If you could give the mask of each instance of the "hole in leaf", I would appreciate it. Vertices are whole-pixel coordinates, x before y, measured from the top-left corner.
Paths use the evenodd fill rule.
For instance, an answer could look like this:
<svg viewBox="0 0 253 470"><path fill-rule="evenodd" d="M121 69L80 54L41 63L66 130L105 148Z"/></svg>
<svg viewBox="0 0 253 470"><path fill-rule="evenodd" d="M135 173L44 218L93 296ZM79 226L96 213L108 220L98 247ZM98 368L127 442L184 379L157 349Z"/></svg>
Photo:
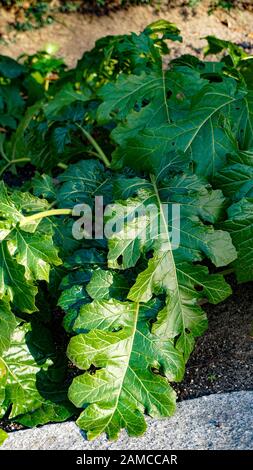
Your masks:
<svg viewBox="0 0 253 470"><path fill-rule="evenodd" d="M120 255L117 260L119 265L121 266L123 263L123 257L124 256Z"/></svg>
<svg viewBox="0 0 253 470"><path fill-rule="evenodd" d="M171 90L168 90L166 94L166 98L169 99L170 98L172 94Z"/></svg>
<svg viewBox="0 0 253 470"><path fill-rule="evenodd" d="M135 103L133 109L134 107L134 111L139 112L140 110L140 106L138 102Z"/></svg>
<svg viewBox="0 0 253 470"><path fill-rule="evenodd" d="M213 75L203 74L203 78L207 79L209 82L210 83L219 83L223 81L221 77L217 75Z"/></svg>
<svg viewBox="0 0 253 470"><path fill-rule="evenodd" d="M185 328L185 333L190 334L190 330L187 328Z"/></svg>
<svg viewBox="0 0 253 470"><path fill-rule="evenodd" d="M151 250L147 252L146 255L146 259L151 259L153 256L153 250Z"/></svg>
<svg viewBox="0 0 253 470"><path fill-rule="evenodd" d="M147 106L150 102L149 100L144 98L142 101L141 106L143 108Z"/></svg>
<svg viewBox="0 0 253 470"><path fill-rule="evenodd" d="M121 326L116 326L112 328L111 331L112 333L116 333L122 330L124 328Z"/></svg>
<svg viewBox="0 0 253 470"><path fill-rule="evenodd" d="M67 380L71 380L72 381L74 377L76 377L82 374L83 374L84 371L80 369L79 369L70 361L68 361L68 366L69 376ZM37 381L36 380L38 386L38 379Z"/></svg>
<svg viewBox="0 0 253 470"><path fill-rule="evenodd" d="M114 108L112 112L111 110L110 117L113 118L114 117L119 113L120 109L119 108L115 108L115 110Z"/></svg>
<svg viewBox="0 0 253 470"><path fill-rule="evenodd" d="M179 338L180 338L180 334L179 334L176 336L175 336L173 344L175 348L176 346L176 344Z"/></svg>
<svg viewBox="0 0 253 470"><path fill-rule="evenodd" d="M96 371L103 369L100 367L96 367L95 365L91 364L90 368L86 371L91 375L93 375L97 372Z"/></svg>
<svg viewBox="0 0 253 470"><path fill-rule="evenodd" d="M201 285L195 285L194 287L196 291L200 292L204 290L204 287Z"/></svg>

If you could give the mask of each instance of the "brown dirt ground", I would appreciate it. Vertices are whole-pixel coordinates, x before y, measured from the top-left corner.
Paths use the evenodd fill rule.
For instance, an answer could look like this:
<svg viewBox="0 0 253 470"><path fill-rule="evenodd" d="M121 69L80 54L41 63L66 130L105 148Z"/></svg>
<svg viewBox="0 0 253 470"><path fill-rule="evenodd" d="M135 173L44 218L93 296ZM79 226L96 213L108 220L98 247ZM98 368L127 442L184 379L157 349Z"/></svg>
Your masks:
<svg viewBox="0 0 253 470"><path fill-rule="evenodd" d="M148 24L160 18L164 18L175 23L182 31L184 42L183 44L176 43L172 44L172 53L173 57L186 53L200 54L205 42L202 38L208 35L214 35L218 37L253 47L253 11L234 9L229 13L219 9L213 15L208 15L208 0L204 1L198 8L192 9L180 5L173 8L163 5L159 10L150 6L137 6L111 13L104 16L100 16L76 13L66 14L56 13L54 23L41 29L24 32L8 31L8 22L13 21L12 13L0 8L0 35L1 39L0 54L6 54L16 57L25 52L30 54L42 49L46 43L57 43L59 47L59 55L64 56L69 66L74 66L78 58L80 58L85 50L91 49L98 38L109 34L117 34L128 33L132 31L139 32Z"/></svg>

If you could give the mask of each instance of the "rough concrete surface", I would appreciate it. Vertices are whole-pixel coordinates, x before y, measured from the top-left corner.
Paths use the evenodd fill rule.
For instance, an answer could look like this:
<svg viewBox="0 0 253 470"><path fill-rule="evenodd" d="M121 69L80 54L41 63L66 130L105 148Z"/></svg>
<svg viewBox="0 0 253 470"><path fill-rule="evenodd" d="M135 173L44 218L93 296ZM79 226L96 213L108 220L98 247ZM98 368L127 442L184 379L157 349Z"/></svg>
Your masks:
<svg viewBox="0 0 253 470"><path fill-rule="evenodd" d="M104 435L92 442L86 440L83 434L73 422L68 422L60 424L53 424L38 428L13 432L0 450L54 449L85 450L111 450L115 449L124 450L141 450L200 449L204 450L227 449L253 449L253 391L242 391L232 393L211 395L179 403L176 414L172 418L160 420L148 419L148 430L142 438L129 438L126 433L122 432L119 439L113 442L108 441Z"/></svg>

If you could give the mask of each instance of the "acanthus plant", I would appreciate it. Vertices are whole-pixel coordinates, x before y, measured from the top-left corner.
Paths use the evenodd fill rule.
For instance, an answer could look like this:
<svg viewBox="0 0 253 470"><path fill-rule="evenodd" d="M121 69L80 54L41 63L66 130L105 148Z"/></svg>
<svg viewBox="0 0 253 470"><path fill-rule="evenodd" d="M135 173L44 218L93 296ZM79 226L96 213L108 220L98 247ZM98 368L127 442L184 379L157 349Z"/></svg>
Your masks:
<svg viewBox="0 0 253 470"><path fill-rule="evenodd" d="M203 300L215 304L225 300L232 292L222 273L234 271L239 283L252 280L253 242L253 158L252 59L234 44L209 37L206 52L222 54L221 61L208 62L189 55L173 60L165 67L161 55L169 52L165 40L181 40L178 29L167 21L159 21L147 27L140 35L110 37L99 40L94 49L84 55L74 70L65 70L63 64L45 53L25 59L24 64L0 58L1 85L1 173L0 232L1 244L0 267L0 372L0 417L31 427L53 421L62 421L80 413L77 423L92 439L104 432L114 440L123 427L133 436L141 435L146 429L145 413L155 417L169 416L174 412L176 400L173 383L182 380L187 361L194 347L195 339L206 331L207 323ZM121 221L121 228L109 239L74 239L72 209L78 204L94 205L95 196L103 196L112 209L111 215L105 214L105 220ZM138 208L151 204L156 207L160 218L159 237L146 236L150 220L146 217L131 240L125 237L125 228L136 229ZM173 220L164 218L163 204L180 206L180 246L172 251L170 236ZM20 95L20 109L14 117L8 114L12 93ZM23 182L18 177L27 161L35 175ZM27 82L28 94L22 89Z"/></svg>

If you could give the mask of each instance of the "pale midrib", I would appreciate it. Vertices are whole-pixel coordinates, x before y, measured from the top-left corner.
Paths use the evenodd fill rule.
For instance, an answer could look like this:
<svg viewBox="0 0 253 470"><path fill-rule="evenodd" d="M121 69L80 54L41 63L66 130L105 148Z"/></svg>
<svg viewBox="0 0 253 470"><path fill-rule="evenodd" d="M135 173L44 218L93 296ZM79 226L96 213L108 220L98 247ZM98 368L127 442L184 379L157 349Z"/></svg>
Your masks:
<svg viewBox="0 0 253 470"><path fill-rule="evenodd" d="M131 339L129 347L129 355L128 360L126 364L124 373L122 378L121 385L119 388L119 391L115 405L109 421L106 424L103 429L104 430L108 427L113 417L115 412L117 409L120 397L123 387L126 375L128 370L131 357L133 348L133 345L136 333L139 313L139 303L135 303L136 306L134 320Z"/></svg>
<svg viewBox="0 0 253 470"><path fill-rule="evenodd" d="M21 243L22 241L25 246L24 248L25 252L25 258L28 265L28 262L29 252L31 257L36 258L36 254L43 262L45 262L47 265L49 261L47 256L47 262L44 258L43 260L43 256L46 257L46 254L41 250L35 246L33 245L31 245L32 248L29 247L29 245L24 238L19 230L17 230L17 234L21 239Z"/></svg>
<svg viewBox="0 0 253 470"><path fill-rule="evenodd" d="M165 76L165 72L163 70L162 74L163 86L163 94L164 100L166 111L168 123L170 123L170 119L168 107L167 103L166 94Z"/></svg>
<svg viewBox="0 0 253 470"><path fill-rule="evenodd" d="M209 119L221 109L226 106L236 101L236 100L237 99L233 98L231 99L225 103L223 103L217 108L216 108L205 118L197 128L196 131L193 136L190 140L184 151L186 152L191 145L196 136L200 131L201 129ZM228 96L226 95L222 95L221 93L221 96Z"/></svg>
<svg viewBox="0 0 253 470"><path fill-rule="evenodd" d="M154 175L150 175L151 181L153 185L155 193L159 206L160 213L161 215L167 236L169 245L169 250L167 250L168 254L170 257L174 274L175 284L176 289L178 298L183 326L183 330L185 333L185 325L183 311L183 305L182 305L180 293L179 288L179 284L177 274L177 270L172 252L171 242L170 241L170 237L166 221L164 215L162 204L161 202L159 193Z"/></svg>
<svg viewBox="0 0 253 470"><path fill-rule="evenodd" d="M132 91L124 95L122 98L118 99L115 105L116 106L120 108L120 103L125 100L130 98L132 95L139 94L140 90L141 90L146 87L151 89L151 85L156 82L158 81L159 82L161 81L161 77L154 77L156 78L152 78L148 83L144 81L144 83L143 83L137 87Z"/></svg>
<svg viewBox="0 0 253 470"><path fill-rule="evenodd" d="M22 383L15 374L9 367L3 358L2 356L0 359L4 365L6 369L13 378L20 386L23 390L26 390L25 386L24 388L22 384ZM27 391L28 390L30 389L27 389ZM30 390L32 390L31 388Z"/></svg>
<svg viewBox="0 0 253 470"><path fill-rule="evenodd" d="M253 132L253 130L252 125L250 119L250 112L248 102L246 98L244 98L247 111L248 117L248 122L251 132L252 134Z"/></svg>
<svg viewBox="0 0 253 470"><path fill-rule="evenodd" d="M214 132L212 120L210 118L210 123L212 139L212 163L211 161L212 169L212 176L214 176L215 172L215 145Z"/></svg>
<svg viewBox="0 0 253 470"><path fill-rule="evenodd" d="M143 339L151 343L151 344L154 348L154 342L149 337L144 335L140 330L138 330L138 334L143 337ZM172 357L172 352L170 355L170 359L173 364L177 367L177 363ZM146 357L144 353L138 351L138 355L143 355L141 356Z"/></svg>

